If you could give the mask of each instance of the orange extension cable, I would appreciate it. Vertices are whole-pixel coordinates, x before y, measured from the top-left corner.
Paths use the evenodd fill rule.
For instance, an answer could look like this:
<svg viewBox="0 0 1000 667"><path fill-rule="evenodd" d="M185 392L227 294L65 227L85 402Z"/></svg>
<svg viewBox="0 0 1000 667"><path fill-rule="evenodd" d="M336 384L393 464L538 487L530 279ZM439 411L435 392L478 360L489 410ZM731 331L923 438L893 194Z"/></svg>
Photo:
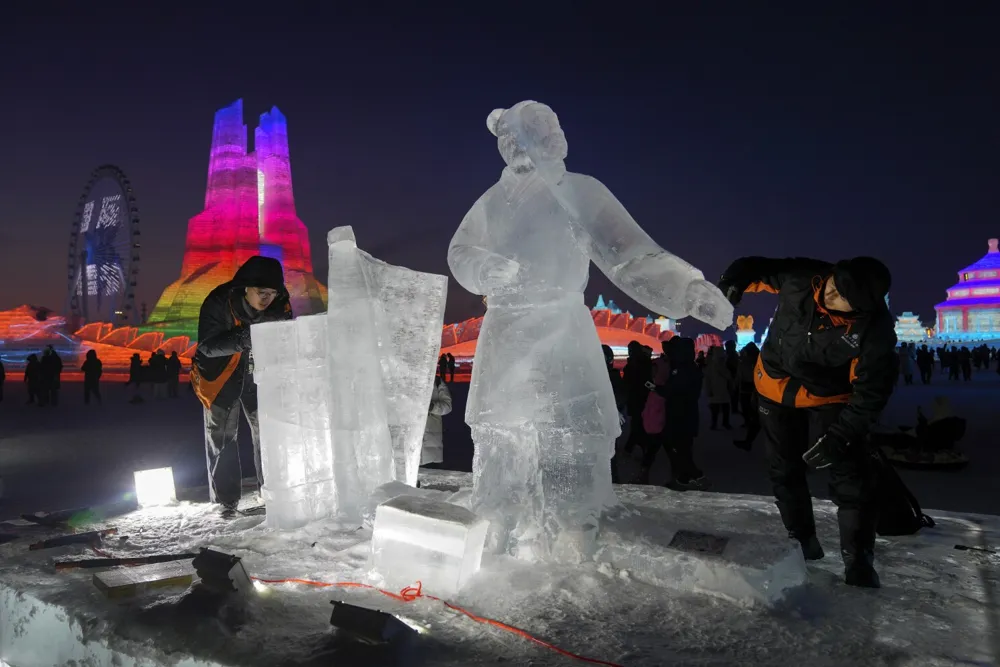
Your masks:
<svg viewBox="0 0 1000 667"><path fill-rule="evenodd" d="M403 602L412 602L421 597L439 602L452 610L460 613L476 622L492 626L512 633L562 655L583 662L611 667L624 667L615 663L579 655L566 650L540 639L517 627L492 619L479 616L461 607L435 596L424 594L422 590L422 584L418 581L416 586L410 586L403 589L397 594L371 585L354 582L322 582L296 578L276 579L266 579L251 577L254 581L264 584L298 584L324 588L329 587L352 588L362 588L376 591L395 600Z"/></svg>

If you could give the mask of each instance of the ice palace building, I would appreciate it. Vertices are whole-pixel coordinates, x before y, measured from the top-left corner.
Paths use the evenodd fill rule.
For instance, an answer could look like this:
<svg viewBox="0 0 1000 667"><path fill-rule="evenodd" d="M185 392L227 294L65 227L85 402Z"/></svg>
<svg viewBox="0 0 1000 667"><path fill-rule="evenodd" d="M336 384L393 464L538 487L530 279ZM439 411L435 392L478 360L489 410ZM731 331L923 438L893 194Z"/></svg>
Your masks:
<svg viewBox="0 0 1000 667"><path fill-rule="evenodd" d="M1000 251L997 238L988 240L988 253L976 262L958 272L959 282L948 289L946 301L936 305L937 321L937 340L948 343L971 342L975 343L1000 342Z"/></svg>

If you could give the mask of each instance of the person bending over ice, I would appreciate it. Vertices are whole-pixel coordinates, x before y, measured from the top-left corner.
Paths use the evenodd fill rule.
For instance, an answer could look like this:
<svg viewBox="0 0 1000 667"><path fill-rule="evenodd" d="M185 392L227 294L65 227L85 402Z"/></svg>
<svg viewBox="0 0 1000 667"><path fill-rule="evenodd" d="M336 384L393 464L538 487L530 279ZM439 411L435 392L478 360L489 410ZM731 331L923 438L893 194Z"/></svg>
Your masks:
<svg viewBox="0 0 1000 667"><path fill-rule="evenodd" d="M885 300L892 279L888 268L876 258L860 257L831 264L817 260L746 257L731 264L718 285L735 306L745 292L764 291L778 293L779 304L754 370L760 422L766 441L770 475L779 512L790 537L799 540L806 560L822 559L824 554L816 535L806 467L829 468L831 492L838 508L841 548L847 585L878 588L879 579L873 566L876 531L875 474L866 438L872 425L876 423L894 388L898 363L894 325Z"/></svg>
<svg viewBox="0 0 1000 667"><path fill-rule="evenodd" d="M237 438L240 405L250 427L258 487L263 486L259 437L257 391L253 376L250 324L293 318L281 265L276 259L253 255L240 267L232 280L214 289L203 302L199 316L198 345L192 366L191 378L192 386L204 407L206 449L211 501L222 505L223 516L234 516L242 492L242 477Z"/></svg>
<svg viewBox="0 0 1000 667"><path fill-rule="evenodd" d="M644 232L610 191L598 179L566 171L567 142L554 111L544 104L528 101L490 113L487 123L506 165L498 181L471 207L451 241L447 260L455 278L467 291L485 296L488 308L480 332L466 411L475 446L472 509L492 522L488 546L527 559L580 560L592 550L601 512L617 503L612 489L610 461L620 429L617 406L595 327L583 294L592 260L620 289L650 310L675 319L691 315L723 330L732 323L732 308L721 292L694 267L663 249Z"/></svg>

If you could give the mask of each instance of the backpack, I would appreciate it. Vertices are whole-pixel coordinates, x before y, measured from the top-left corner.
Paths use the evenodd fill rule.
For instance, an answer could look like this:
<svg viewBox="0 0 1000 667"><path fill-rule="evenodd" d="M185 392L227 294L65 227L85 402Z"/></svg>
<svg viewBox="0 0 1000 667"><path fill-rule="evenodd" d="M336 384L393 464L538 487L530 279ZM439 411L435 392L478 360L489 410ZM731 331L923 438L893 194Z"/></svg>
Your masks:
<svg viewBox="0 0 1000 667"><path fill-rule="evenodd" d="M874 446L872 455L877 476L876 485L876 494L878 509L878 516L876 528L878 534L884 536L912 535L924 527L934 527L935 523L932 518L923 513L917 500L907 487L879 446Z"/></svg>
<svg viewBox="0 0 1000 667"><path fill-rule="evenodd" d="M666 424L666 399L655 391L649 391L642 413L643 430L648 434L658 434L663 432ZM653 366L653 382L659 386L665 384L669 376L669 365L664 361L657 360Z"/></svg>

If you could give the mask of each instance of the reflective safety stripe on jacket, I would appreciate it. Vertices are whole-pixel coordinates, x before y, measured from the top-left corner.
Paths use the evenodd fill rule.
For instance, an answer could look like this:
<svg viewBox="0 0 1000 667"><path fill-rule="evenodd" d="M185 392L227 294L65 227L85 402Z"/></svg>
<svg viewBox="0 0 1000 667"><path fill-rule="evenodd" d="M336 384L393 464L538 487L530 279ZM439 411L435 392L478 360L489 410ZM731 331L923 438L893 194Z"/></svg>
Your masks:
<svg viewBox="0 0 1000 667"><path fill-rule="evenodd" d="M790 407L805 408L838 403L848 403L852 393L846 393L830 396L818 396L808 391L801 382L792 377L778 378L772 378L767 373L759 356L754 371L754 382L757 392L762 396L774 402ZM851 376L853 380L857 358L851 364Z"/></svg>

